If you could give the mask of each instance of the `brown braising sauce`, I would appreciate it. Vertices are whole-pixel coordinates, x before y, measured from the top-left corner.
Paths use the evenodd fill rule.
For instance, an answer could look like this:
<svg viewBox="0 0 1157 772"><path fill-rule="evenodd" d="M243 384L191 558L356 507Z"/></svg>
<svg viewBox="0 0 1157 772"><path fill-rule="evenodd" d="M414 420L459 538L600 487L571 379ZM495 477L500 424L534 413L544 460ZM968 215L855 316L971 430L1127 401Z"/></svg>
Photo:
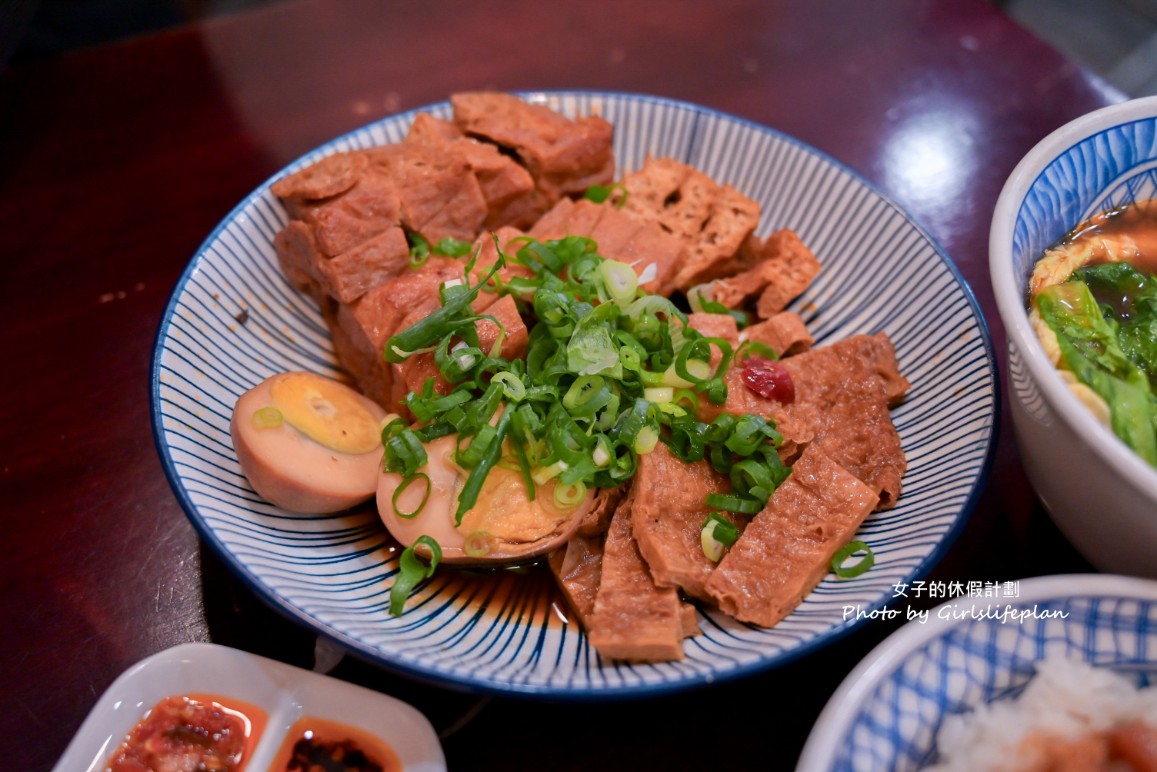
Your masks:
<svg viewBox="0 0 1157 772"><path fill-rule="evenodd" d="M1076 227L1062 241L1067 244L1075 244L1087 241L1102 252L1105 242L1113 243L1125 239L1131 239L1136 245L1137 255L1129 260L1138 270L1152 274L1157 273L1157 199L1148 199L1098 214ZM1108 255L1097 253L1091 262L1103 262L1109 259Z"/></svg>
<svg viewBox="0 0 1157 772"><path fill-rule="evenodd" d="M135 726L107 762L106 769L112 772L151 772L158 769L195 769L207 772L242 772L266 726L267 716L262 708L240 701L206 694L188 694L167 697L153 706Z"/></svg>
<svg viewBox="0 0 1157 772"><path fill-rule="evenodd" d="M467 601L462 613L470 615L480 611L489 619L520 619L533 627L544 626L579 625L578 621L566 613L567 605L552 576L546 561L540 560L516 566L488 568L481 567L459 568L442 572L433 582L444 582L437 590L444 596L451 596Z"/></svg>
<svg viewBox="0 0 1157 772"><path fill-rule="evenodd" d="M384 741L372 734L355 727L321 718L308 716L298 719L289 729L275 758L269 769L273 772L399 772L403 767L395 751Z"/></svg>

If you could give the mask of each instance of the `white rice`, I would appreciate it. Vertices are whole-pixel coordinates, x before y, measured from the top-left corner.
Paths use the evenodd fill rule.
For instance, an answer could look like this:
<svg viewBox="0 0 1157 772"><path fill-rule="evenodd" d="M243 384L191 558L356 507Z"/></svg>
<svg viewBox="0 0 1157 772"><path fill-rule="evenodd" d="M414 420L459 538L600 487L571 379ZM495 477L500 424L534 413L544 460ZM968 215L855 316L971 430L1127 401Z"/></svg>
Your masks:
<svg viewBox="0 0 1157 772"><path fill-rule="evenodd" d="M1029 735L1038 732L1073 741L1128 721L1141 720L1157 726L1157 688L1139 688L1129 678L1105 668L1094 667L1084 662L1058 657L1049 657L1036 664L1036 673L1020 696L981 705L971 712L946 716L937 735L938 762L927 769L938 772L1017 770L1032 765L1021 742Z"/></svg>

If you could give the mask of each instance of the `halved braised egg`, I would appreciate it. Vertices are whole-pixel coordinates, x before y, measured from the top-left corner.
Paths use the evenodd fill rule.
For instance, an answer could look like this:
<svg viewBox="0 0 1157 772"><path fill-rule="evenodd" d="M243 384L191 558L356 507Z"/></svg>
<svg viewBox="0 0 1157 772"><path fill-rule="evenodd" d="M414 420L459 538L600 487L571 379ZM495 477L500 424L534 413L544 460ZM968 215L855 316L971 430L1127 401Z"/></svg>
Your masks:
<svg viewBox="0 0 1157 772"><path fill-rule="evenodd" d="M383 408L350 387L332 378L309 372L297 371L274 375L243 394L236 403L229 428L242 470L256 492L264 499L289 511L320 514L344 510L374 496L382 461L381 429L388 416Z"/></svg>

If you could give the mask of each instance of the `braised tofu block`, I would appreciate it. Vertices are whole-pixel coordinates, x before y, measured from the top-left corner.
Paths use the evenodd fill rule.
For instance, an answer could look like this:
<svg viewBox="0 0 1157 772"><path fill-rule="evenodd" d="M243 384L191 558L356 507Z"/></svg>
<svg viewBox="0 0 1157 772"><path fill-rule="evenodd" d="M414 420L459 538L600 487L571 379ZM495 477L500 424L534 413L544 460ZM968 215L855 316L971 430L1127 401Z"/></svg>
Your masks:
<svg viewBox="0 0 1157 772"><path fill-rule="evenodd" d="M583 517L575 534L566 546L549 555L548 564L570 608L577 616L585 629L589 630L596 596L601 579L603 547L614 514L621 507L626 511L630 509L629 492L631 486L626 484L621 486L596 490L594 505ZM686 630L696 630L697 623L689 624L684 613L684 626ZM692 607L691 620L695 621L695 613Z"/></svg>
<svg viewBox="0 0 1157 772"><path fill-rule="evenodd" d="M707 176L687 165L667 158L649 158L640 170L625 175L621 181L628 193L622 210L644 221L653 221L685 243L687 251L671 283L671 288L684 291L702 281L718 264L730 261L757 226L760 214L759 205L729 185L719 185Z"/></svg>
<svg viewBox="0 0 1157 772"><path fill-rule="evenodd" d="M305 223L312 231L318 249L327 257L335 257L398 224L400 200L396 183L373 165L368 151L351 151L326 158L273 184L270 190L280 198L291 218ZM316 183L325 170L332 170L335 166L339 168L330 175L341 182L328 186ZM323 196L316 195L339 189L339 193Z"/></svg>
<svg viewBox="0 0 1157 772"><path fill-rule="evenodd" d="M666 231L656 222L646 222L633 236L614 258L635 268L636 273L646 280L640 285L645 291L663 295L668 295L677 288L676 272L687 260L688 248L681 240ZM652 271L654 276L646 279Z"/></svg>
<svg viewBox="0 0 1157 772"><path fill-rule="evenodd" d="M434 116L429 113L421 112L416 115L413 122L407 132L404 142L427 142L441 147L460 139L465 138L465 134L452 122Z"/></svg>
<svg viewBox="0 0 1157 772"><path fill-rule="evenodd" d="M351 249L334 257L325 256L317 246L314 234L303 221L292 220L274 238L275 248L282 270L295 288L308 294L316 300L319 291L342 302L352 302L369 290L407 269L409 262L409 246L401 227L393 226Z"/></svg>
<svg viewBox="0 0 1157 772"><path fill-rule="evenodd" d="M432 256L420 269L407 271L374 288L352 303L338 304L330 322L330 331L339 360L355 381L361 391L388 410L395 410L392 370L383 357L386 341L401 328L402 322L408 315L431 311L440 306L439 289L444 282L462 279L462 264L456 259Z"/></svg>
<svg viewBox="0 0 1157 772"><path fill-rule="evenodd" d="M792 230L780 229L763 241L756 239L754 249L757 260L751 267L733 275L718 279L705 285L704 290L707 296L729 308L736 309L757 298L756 311L761 320L769 318L782 310L805 290L819 273L821 265L815 256Z"/></svg>
<svg viewBox="0 0 1157 772"><path fill-rule="evenodd" d="M702 528L706 519L714 510L705 503L708 493L722 493L730 490L729 480L713 470L708 462L683 463L661 441L652 452L640 456L632 493L632 516L634 523L634 536L657 585L664 587L677 587L691 597L707 599L705 584L715 565L704 554L701 541Z"/></svg>
<svg viewBox="0 0 1157 772"><path fill-rule="evenodd" d="M554 239L559 239L568 235L567 228L567 221L576 204L571 198L561 198L535 221L533 225L528 229L527 236L543 242Z"/></svg>
<svg viewBox="0 0 1157 772"><path fill-rule="evenodd" d="M812 444L803 452L786 481L776 489L764 510L757 514L723 558L706 583L706 590L723 611L742 621L765 627L773 626L794 610L830 570L830 563L836 552L851 540L864 520L877 504L877 497L874 491Z"/></svg>
<svg viewBox="0 0 1157 772"><path fill-rule="evenodd" d="M632 535L632 507L620 506L613 516L605 542L601 565L601 575L588 630L588 639L602 657L634 661L668 661L684 657L682 645L685 608L675 588L656 585Z"/></svg>
<svg viewBox="0 0 1157 772"><path fill-rule="evenodd" d="M371 289L409 269L409 245L401 227L394 226L355 247L335 257L320 261L316 267L316 275L323 290L341 302L350 302L355 300Z"/></svg>
<svg viewBox="0 0 1157 772"><path fill-rule="evenodd" d="M504 295L485 306L484 315L474 325L480 348L487 355L498 345L497 355L509 360L524 357L528 346L528 332L513 298L509 295ZM422 352L410 356L400 363L391 364L392 404L400 405L407 394L421 390L428 379L432 378L435 393L448 394L452 388L439 369L433 352ZM420 321L438 306L437 305L418 308L406 316L397 328L399 332Z"/></svg>
<svg viewBox="0 0 1157 772"><path fill-rule="evenodd" d="M584 193L591 185L609 185L614 176L615 164L612 148L613 128L599 116L587 116L573 120L542 105L531 104L513 95L495 92L466 92L451 95L455 123L469 136L481 138L498 145L521 160L533 178L539 195L538 214L545 212L562 197L575 197Z"/></svg>
<svg viewBox="0 0 1157 772"><path fill-rule="evenodd" d="M748 326L740 334L741 341L751 341L760 343L768 347L781 358L791 356L810 349L814 343L814 339L808 330L801 316L795 312L783 311L767 319Z"/></svg>
<svg viewBox="0 0 1157 772"><path fill-rule="evenodd" d="M399 199L391 181L373 169L365 152L350 152L330 156L274 183L270 189L280 198L292 219L275 237L274 244L280 265L293 286L320 302L323 294L347 303L406 267L409 248L403 232L398 226Z"/></svg>
<svg viewBox="0 0 1157 772"><path fill-rule="evenodd" d="M535 183L528 170L493 144L469 137L454 123L436 118L426 113L419 113L406 138L406 142L425 142L438 148L443 152L456 154L463 158L476 178L487 208L487 214L482 226L484 230L492 230L506 225L525 229L531 226L537 214L536 205Z"/></svg>
<svg viewBox="0 0 1157 772"><path fill-rule="evenodd" d="M631 266L639 276L644 290L664 294L672 290L675 273L685 257L686 249L682 241L653 222L642 221L608 204L598 204L588 200L574 202L563 198L530 229L529 235L541 241L555 240L574 235L592 238L597 244L600 255Z"/></svg>
<svg viewBox="0 0 1157 772"><path fill-rule="evenodd" d="M317 266L325 258L317 248L313 235L308 226L299 221L291 221L274 236L275 253L282 272L291 285L298 291L307 295L320 305L326 295L317 278L318 273Z"/></svg>
<svg viewBox="0 0 1157 772"><path fill-rule="evenodd" d="M400 221L405 230L420 234L431 244L446 238L467 241L473 240L481 230L489 211L478 181L465 158L458 154L442 152L438 147L423 142L412 142L372 148L365 151L374 166L387 176L394 185L398 195Z"/></svg>
<svg viewBox="0 0 1157 772"><path fill-rule="evenodd" d="M330 199L349 190L358 182L366 167L368 161L364 154L356 152L345 152L330 155L272 183L271 192L290 207L295 207L309 202Z"/></svg>

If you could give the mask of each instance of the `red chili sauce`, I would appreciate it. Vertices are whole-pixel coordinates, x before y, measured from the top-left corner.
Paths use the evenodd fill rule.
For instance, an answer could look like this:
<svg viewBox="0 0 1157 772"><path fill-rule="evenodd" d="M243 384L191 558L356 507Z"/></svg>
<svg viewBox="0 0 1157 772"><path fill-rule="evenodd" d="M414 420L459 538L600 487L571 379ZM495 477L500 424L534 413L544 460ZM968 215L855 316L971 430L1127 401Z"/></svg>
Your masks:
<svg viewBox="0 0 1157 772"><path fill-rule="evenodd" d="M266 713L258 707L237 701L226 701L214 696L193 694L168 697L153 706L134 727L108 761L106 769L112 772L242 772L266 722Z"/></svg>
<svg viewBox="0 0 1157 772"><path fill-rule="evenodd" d="M404 767L394 750L384 741L370 733L352 726L316 717L302 717L293 724L269 769L278 772L399 772Z"/></svg>

